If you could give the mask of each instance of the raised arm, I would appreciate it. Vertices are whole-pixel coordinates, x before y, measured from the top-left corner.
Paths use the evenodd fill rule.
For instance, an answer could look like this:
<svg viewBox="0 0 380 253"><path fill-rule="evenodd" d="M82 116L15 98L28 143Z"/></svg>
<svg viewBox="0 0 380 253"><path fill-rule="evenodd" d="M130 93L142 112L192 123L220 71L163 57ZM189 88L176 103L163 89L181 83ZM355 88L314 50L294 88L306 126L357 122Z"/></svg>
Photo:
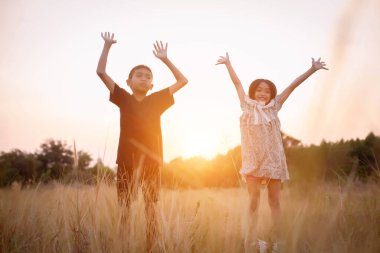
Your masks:
<svg viewBox="0 0 380 253"><path fill-rule="evenodd" d="M309 77L314 73L319 70L322 69L329 70L324 66L326 66L325 62L321 61L321 58L319 58L316 62L313 57L312 60L312 66L304 73L300 76L295 79L285 90L281 93L279 102L282 104L286 101L289 96L294 90L297 87Z"/></svg>
<svg viewBox="0 0 380 253"><path fill-rule="evenodd" d="M104 40L104 45L98 64L96 72L97 74L109 90L112 94L113 93L115 84L111 77L106 73L106 67L108 54L110 49L112 45L113 44L117 42L114 38L114 34L110 35L109 31L104 33L101 33L101 35Z"/></svg>
<svg viewBox="0 0 380 253"><path fill-rule="evenodd" d="M234 84L239 97L240 101L243 101L244 99L245 93L242 85L231 64L228 53L227 52L225 57L221 56L220 55L220 59L218 60L216 65L223 64L225 64L231 79Z"/></svg>
<svg viewBox="0 0 380 253"><path fill-rule="evenodd" d="M153 54L165 64L170 70L174 76L176 80L176 83L175 83L169 87L169 90L172 95L188 83L187 79L177 68L169 59L167 56L167 49L168 45L166 42L165 47L162 42L162 41L158 42L157 40L154 46Z"/></svg>

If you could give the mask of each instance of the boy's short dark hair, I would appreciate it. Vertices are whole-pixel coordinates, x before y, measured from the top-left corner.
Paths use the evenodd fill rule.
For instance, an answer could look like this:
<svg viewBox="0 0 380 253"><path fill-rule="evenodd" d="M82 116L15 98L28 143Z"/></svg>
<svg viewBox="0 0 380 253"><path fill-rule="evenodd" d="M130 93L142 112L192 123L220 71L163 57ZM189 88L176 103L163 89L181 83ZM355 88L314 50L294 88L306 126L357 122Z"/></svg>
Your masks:
<svg viewBox="0 0 380 253"><path fill-rule="evenodd" d="M148 70L153 76L153 74L151 70L148 66L144 65L138 65L134 67L133 67L130 72L128 78L128 79L132 79L132 77L135 71L139 69L144 69Z"/></svg>
<svg viewBox="0 0 380 253"><path fill-rule="evenodd" d="M271 96L270 95L270 100L276 97L277 93L277 91L276 87L272 81L265 79L256 79L250 84L249 91L249 97L252 99L254 99L254 96L257 88L259 84L263 82L269 85Z"/></svg>

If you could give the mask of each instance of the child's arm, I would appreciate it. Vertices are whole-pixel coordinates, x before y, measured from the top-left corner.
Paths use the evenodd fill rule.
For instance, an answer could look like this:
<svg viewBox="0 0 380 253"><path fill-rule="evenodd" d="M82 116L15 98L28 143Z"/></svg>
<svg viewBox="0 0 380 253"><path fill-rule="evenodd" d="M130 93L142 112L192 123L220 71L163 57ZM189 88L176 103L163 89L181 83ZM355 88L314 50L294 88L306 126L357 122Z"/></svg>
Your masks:
<svg viewBox="0 0 380 253"><path fill-rule="evenodd" d="M309 77L314 73L319 70L322 69L329 70L325 67L326 65L324 61L320 62L321 58L319 58L316 62L313 57L312 60L312 66L307 71L297 78L284 90L280 96L279 102L282 104L286 101L289 96L293 91L296 87L297 87Z"/></svg>
<svg viewBox="0 0 380 253"><path fill-rule="evenodd" d="M175 83L169 87L170 94L174 94L176 92L188 83L187 79L176 67L169 59L167 56L167 49L168 45L167 42L164 48L162 41L158 42L157 40L154 46L153 54L165 64L170 70L173 74L176 80L176 83Z"/></svg>
<svg viewBox="0 0 380 253"><path fill-rule="evenodd" d="M114 90L115 83L112 79L106 72L106 67L108 54L110 49L112 45L113 44L117 42L114 38L114 34L110 35L109 31L101 34L102 38L103 38L105 43L104 44L103 50L100 57L98 64L96 73L100 78L112 94Z"/></svg>
<svg viewBox="0 0 380 253"><path fill-rule="evenodd" d="M220 55L220 59L218 60L216 65L221 64L225 64L226 66L231 79L234 84L239 97L240 101L244 101L245 93L242 85L231 64L228 53L227 52L225 57L221 56Z"/></svg>

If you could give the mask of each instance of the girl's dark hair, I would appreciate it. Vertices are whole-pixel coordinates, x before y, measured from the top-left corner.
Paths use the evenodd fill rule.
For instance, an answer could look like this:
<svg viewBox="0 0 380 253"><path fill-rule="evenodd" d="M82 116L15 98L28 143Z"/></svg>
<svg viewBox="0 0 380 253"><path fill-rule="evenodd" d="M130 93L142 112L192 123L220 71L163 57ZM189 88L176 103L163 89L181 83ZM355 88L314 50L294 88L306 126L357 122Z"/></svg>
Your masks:
<svg viewBox="0 0 380 253"><path fill-rule="evenodd" d="M130 72L128 78L128 79L132 79L132 77L135 71L139 69L144 69L148 70L153 76L153 74L151 70L148 66L144 65L138 65L134 67L133 67Z"/></svg>
<svg viewBox="0 0 380 253"><path fill-rule="evenodd" d="M273 82L269 81L271 80L263 79L256 79L250 84L249 91L249 97L252 99L254 99L254 97L256 90L260 83L264 82L265 83L269 85L271 96L270 95L270 100L276 97L277 93L277 91L276 87Z"/></svg>

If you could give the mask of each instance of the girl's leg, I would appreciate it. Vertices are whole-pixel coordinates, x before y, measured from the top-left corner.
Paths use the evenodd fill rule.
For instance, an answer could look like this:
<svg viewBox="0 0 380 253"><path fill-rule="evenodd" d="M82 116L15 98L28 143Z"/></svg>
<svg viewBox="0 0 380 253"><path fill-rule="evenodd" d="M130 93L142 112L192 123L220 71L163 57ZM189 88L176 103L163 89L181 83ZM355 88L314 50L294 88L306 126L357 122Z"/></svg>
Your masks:
<svg viewBox="0 0 380 253"><path fill-rule="evenodd" d="M281 215L280 201L281 181L282 180L276 179L270 179L269 183L268 184L268 200L271 211L273 224L271 236L271 239L273 242L278 241L280 224L281 219L280 215Z"/></svg>
<svg viewBox="0 0 380 253"><path fill-rule="evenodd" d="M248 177L246 178L249 197L249 214L248 221L247 236L245 242L246 253L247 252L251 252L252 250L252 246L257 247L255 245L257 242L257 235L258 211L258 207L260 200L260 189L261 179L254 177Z"/></svg>
<svg viewBox="0 0 380 253"><path fill-rule="evenodd" d="M260 199L260 189L261 179L256 177L252 177L250 176L246 178L248 191L250 200L250 204L249 209L251 215L255 213L258 207Z"/></svg>

